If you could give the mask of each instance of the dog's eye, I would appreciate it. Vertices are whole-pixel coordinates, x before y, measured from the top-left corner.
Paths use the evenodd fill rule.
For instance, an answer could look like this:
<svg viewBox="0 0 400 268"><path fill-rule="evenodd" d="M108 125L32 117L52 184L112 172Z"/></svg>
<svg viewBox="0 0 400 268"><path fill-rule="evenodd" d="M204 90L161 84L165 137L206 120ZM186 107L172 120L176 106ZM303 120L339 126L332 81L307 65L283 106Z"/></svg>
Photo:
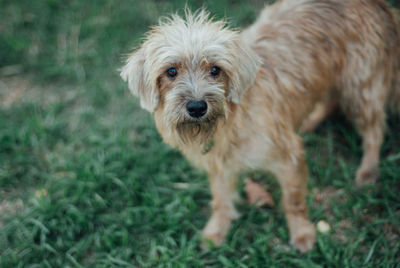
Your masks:
<svg viewBox="0 0 400 268"><path fill-rule="evenodd" d="M175 67L171 67L173 68L169 68L166 72L166 75L170 78L175 78L177 76L178 72L176 68Z"/></svg>
<svg viewBox="0 0 400 268"><path fill-rule="evenodd" d="M211 69L210 73L212 77L213 76L215 78L216 78L220 75L221 69L217 66L213 66Z"/></svg>

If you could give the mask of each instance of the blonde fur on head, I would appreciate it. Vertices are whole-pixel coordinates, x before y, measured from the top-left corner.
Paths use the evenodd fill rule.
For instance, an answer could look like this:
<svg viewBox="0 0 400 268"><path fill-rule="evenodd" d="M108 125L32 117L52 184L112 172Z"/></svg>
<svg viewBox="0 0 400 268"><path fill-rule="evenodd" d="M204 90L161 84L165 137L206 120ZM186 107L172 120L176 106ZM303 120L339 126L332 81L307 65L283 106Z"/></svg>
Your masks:
<svg viewBox="0 0 400 268"><path fill-rule="evenodd" d="M184 18L176 15L161 19L159 25L152 28L139 48L129 56L121 72L122 78L127 81L131 92L140 98L141 106L154 114L156 126L166 143L178 148L193 164L206 170L209 176L212 198L212 215L203 231L203 236L218 246L222 243L231 223L238 215L233 203L237 200L236 186L237 178L242 170L251 169L266 170L275 175L282 189L282 203L291 237L290 242L298 251L305 252L311 250L315 241L315 228L308 218L306 202L308 173L302 139L297 130L311 131L327 116L339 107L355 125L363 139L363 157L356 175L357 186L375 182L379 174L379 150L383 140L385 121L385 108L390 104L399 108L400 94L399 82L400 42L399 25L384 1L372 0L326 0L322 1L296 0L281 0L265 8L256 22L242 32L228 28L225 21L214 21L204 9L194 13L186 8Z"/></svg>
<svg viewBox="0 0 400 268"><path fill-rule="evenodd" d="M185 8L185 19L176 14L160 19L159 25L152 28L148 33L145 40L139 49L128 57L126 64L121 71L122 78L129 83L129 88L133 94L140 97L142 107L151 112L155 110L159 101L159 93L157 89L157 79L169 66L183 61L190 67L196 66L202 62L213 62L226 70L230 80L228 99L238 104L245 90L253 84L260 62L257 56L242 39L238 31L227 29L225 21L213 21L208 12L202 9L194 13Z"/></svg>

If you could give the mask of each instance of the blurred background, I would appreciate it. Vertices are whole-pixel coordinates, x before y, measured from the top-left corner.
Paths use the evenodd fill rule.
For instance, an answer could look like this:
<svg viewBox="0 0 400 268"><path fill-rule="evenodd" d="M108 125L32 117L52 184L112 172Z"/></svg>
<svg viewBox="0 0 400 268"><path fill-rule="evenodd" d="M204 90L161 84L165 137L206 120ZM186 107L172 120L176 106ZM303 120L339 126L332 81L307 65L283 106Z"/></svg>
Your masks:
<svg viewBox="0 0 400 268"><path fill-rule="evenodd" d="M117 266L160 267L231 267L288 266L393 267L400 262L400 197L400 166L400 125L398 119L390 118L386 140L382 150L381 179L377 185L358 190L353 188L353 178L361 155L360 140L353 127L340 116L327 121L315 134L306 135L307 158L311 173L309 202L311 219L315 222L323 220L331 224L331 232L319 236L314 252L300 256L288 246L288 235L279 200L280 193L276 183L266 174L255 173L247 174L273 191L276 208L260 209L244 203L238 205L243 217L235 223L224 246L209 252L199 251L199 234L209 215L210 194L205 174L192 168L180 154L162 143L149 114L142 110L119 76L118 71L126 54L139 44L150 25L155 24L160 16L182 11L186 3L194 10L205 5L216 18L227 18L232 27L244 27L254 21L259 11L269 1L255 0L244 1L236 0L204 1L182 0L106 0L88 1L68 0L19 1L0 0L0 267L112 267ZM391 0L390 4L399 6L398 0Z"/></svg>

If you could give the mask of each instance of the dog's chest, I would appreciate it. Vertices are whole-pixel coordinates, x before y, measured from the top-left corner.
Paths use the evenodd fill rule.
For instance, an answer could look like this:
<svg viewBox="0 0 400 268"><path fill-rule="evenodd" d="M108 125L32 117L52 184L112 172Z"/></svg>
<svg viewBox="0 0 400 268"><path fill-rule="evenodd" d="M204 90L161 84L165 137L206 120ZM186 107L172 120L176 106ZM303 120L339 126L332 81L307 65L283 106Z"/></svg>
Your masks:
<svg viewBox="0 0 400 268"><path fill-rule="evenodd" d="M183 153L192 164L197 167L202 169L209 170L216 166L224 169L237 170L261 169L265 168L271 158L272 147L272 143L267 135L254 134L250 136L239 136L234 140L228 139L227 137L220 139L215 139L210 143L183 148Z"/></svg>

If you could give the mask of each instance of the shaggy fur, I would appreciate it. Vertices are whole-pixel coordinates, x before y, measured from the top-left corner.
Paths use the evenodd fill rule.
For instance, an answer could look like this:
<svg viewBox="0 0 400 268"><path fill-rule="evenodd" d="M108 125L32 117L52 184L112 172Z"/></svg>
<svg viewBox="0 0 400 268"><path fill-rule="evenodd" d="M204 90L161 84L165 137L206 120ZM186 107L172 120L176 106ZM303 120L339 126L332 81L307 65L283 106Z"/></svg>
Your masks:
<svg viewBox="0 0 400 268"><path fill-rule="evenodd" d="M291 242L301 253L310 250L315 242L315 228L308 218L306 202L308 170L305 161L302 139L297 133L300 128L305 131L313 130L333 109L340 108L355 125L362 137L364 154L356 176L356 185L374 182L378 175L379 151L383 138L385 123L385 109L390 98L392 107L398 108L400 92L398 79L399 69L399 30L393 14L382 0L282 0L264 9L256 22L242 32L228 29L224 21L214 22L204 10L194 13L187 11L185 18L174 15L161 21L159 25L152 28L142 45L129 57L121 72L123 79L128 81L131 92L140 97L141 106L154 114L156 125L165 142L180 149L190 161L208 172L212 196L212 216L203 231L203 236L218 245L222 243L231 223L238 215L233 204L236 199L236 178L243 169L260 169L272 172L280 183L282 190L282 201L291 237ZM205 100L208 106L207 114L200 118L192 118L186 110L187 102ZM171 67L176 68L178 74L172 78L165 73ZM216 76L211 75L212 66L218 66L222 72Z"/></svg>

